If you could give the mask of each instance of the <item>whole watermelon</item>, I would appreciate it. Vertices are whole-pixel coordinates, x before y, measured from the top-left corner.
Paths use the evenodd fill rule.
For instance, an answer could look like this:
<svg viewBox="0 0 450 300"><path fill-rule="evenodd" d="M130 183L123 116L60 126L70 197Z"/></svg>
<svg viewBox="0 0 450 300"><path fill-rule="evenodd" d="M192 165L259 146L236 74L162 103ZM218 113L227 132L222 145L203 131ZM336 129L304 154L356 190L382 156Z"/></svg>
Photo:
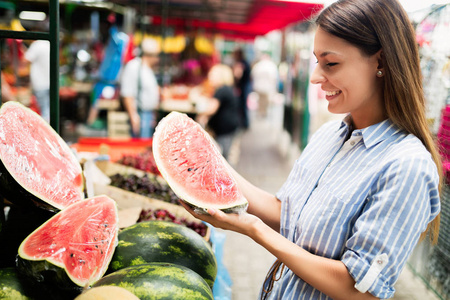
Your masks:
<svg viewBox="0 0 450 300"><path fill-rule="evenodd" d="M0 299L20 300L24 300L31 299L25 289L22 283L19 275L17 271L12 267L0 269Z"/></svg>
<svg viewBox="0 0 450 300"><path fill-rule="evenodd" d="M119 234L119 241L109 267L112 272L130 266L154 262L161 262L177 264L191 269L199 274L212 287L214 283L217 272L217 264L215 256L210 245L201 236L191 229L176 223L155 220L135 224L122 230Z"/></svg>
<svg viewBox="0 0 450 300"><path fill-rule="evenodd" d="M104 277L93 285L94 288L100 286L110 285L122 287L128 290L134 294L141 300L165 299L176 300L196 299L197 300L213 300L213 295L209 286L202 277L190 269L179 265L166 263L152 263L148 264L143 264L129 267L119 270Z"/></svg>

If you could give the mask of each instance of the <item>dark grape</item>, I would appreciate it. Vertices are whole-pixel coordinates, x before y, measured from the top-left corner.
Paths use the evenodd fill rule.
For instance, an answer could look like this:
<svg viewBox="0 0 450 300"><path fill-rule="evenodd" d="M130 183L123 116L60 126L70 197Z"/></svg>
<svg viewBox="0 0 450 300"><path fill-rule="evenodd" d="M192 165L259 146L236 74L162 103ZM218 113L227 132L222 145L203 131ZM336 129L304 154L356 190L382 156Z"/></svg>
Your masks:
<svg viewBox="0 0 450 300"><path fill-rule="evenodd" d="M136 154L126 154L122 156L122 158L117 161L118 163L138 169L155 174L160 175L160 173L156 165L154 158L153 153L151 148L147 148L144 152Z"/></svg>
<svg viewBox="0 0 450 300"><path fill-rule="evenodd" d="M171 189L168 185L162 184L156 179L156 175L152 177L150 177L146 174L142 177L132 174L128 175L116 174L111 177L111 185L134 193L148 197L179 205L179 198Z"/></svg>
<svg viewBox="0 0 450 300"><path fill-rule="evenodd" d="M191 222L187 221L185 217L178 218L167 210L163 209L158 209L154 210L150 209L143 209L140 214L140 216L137 222L149 221L154 220L158 220L167 221L183 225L193 230L199 234L203 237L206 236L207 231L207 227L204 223L198 222Z"/></svg>

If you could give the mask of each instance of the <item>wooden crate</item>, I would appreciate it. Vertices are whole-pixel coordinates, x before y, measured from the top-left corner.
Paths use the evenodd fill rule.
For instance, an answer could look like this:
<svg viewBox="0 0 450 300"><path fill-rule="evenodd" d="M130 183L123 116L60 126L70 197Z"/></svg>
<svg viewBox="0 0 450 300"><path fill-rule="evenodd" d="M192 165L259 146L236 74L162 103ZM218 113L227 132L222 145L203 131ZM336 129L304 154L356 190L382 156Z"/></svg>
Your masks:
<svg viewBox="0 0 450 300"><path fill-rule="evenodd" d="M116 201L119 212L119 226L122 228L133 225L138 220L140 212L144 209L150 209L155 210L160 209L164 209L172 213L178 218L184 218L190 222L201 223L202 221L194 217L181 206L156 199L151 198L127 191L114 186L94 184L94 191L95 195L107 195ZM99 161L95 163L103 173L109 177L116 174L127 175L131 175L132 174L141 177L148 173L150 177L155 175L153 174L130 167L108 161ZM156 176L156 179L162 184L167 184L165 180L160 176ZM210 230L208 227L206 236L204 238L209 241L210 234Z"/></svg>
<svg viewBox="0 0 450 300"><path fill-rule="evenodd" d="M112 111L108 111L107 116L107 125L108 137L113 138L127 138L131 137L130 133L131 129L131 127L129 123L129 117L127 113L125 112Z"/></svg>
<svg viewBox="0 0 450 300"><path fill-rule="evenodd" d="M95 195L106 195L116 201L119 214L119 227L124 228L132 225L136 223L142 210L145 209L145 210L149 209L153 210L162 209L167 210L178 218L185 218L188 222L201 223L202 221L196 218L186 211L182 206L147 197L109 185L94 184ZM210 230L208 226L205 238L204 239L208 241L210 237Z"/></svg>

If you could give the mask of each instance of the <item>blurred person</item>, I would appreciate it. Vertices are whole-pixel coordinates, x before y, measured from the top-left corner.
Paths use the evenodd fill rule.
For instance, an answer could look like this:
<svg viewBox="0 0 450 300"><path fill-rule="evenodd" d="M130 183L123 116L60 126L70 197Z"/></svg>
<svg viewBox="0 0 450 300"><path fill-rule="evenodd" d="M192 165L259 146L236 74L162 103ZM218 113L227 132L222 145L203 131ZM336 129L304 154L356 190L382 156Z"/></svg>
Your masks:
<svg viewBox="0 0 450 300"><path fill-rule="evenodd" d="M50 42L45 40L36 40L31 43L24 56L26 60L30 63L30 81L32 92L38 103L41 116L48 122L50 121Z"/></svg>
<svg viewBox="0 0 450 300"><path fill-rule="evenodd" d="M227 160L228 158L230 149L237 132L239 125L238 100L234 94L233 85L234 83L232 70L229 66L222 64L217 64L212 67L208 74L208 83L214 91L212 97L208 98L203 108L201 108L196 118L201 125L212 131L214 138L222 150L222 154Z"/></svg>
<svg viewBox="0 0 450 300"><path fill-rule="evenodd" d="M251 90L250 66L245 58L244 53L242 48L237 48L233 53L234 61L232 67L235 80L235 85L239 101L239 110L241 122L241 127L245 129L249 129L249 118L248 113L247 98Z"/></svg>
<svg viewBox="0 0 450 300"><path fill-rule="evenodd" d="M1 72L1 97L2 103L9 101L15 101L16 99L10 85L7 81L5 76L3 72Z"/></svg>
<svg viewBox="0 0 450 300"><path fill-rule="evenodd" d="M254 64L251 70L251 77L253 85L253 90L258 96L258 111L260 116L265 117L267 116L268 111L270 104L277 93L278 89L278 67L272 60L268 53L263 53L259 61Z"/></svg>
<svg viewBox="0 0 450 300"><path fill-rule="evenodd" d="M159 61L160 45L156 40L149 38L144 38L141 44L142 55L131 60L125 65L121 78L121 87L120 91L125 109L129 115L132 132L133 137L149 138L152 137L156 122L155 111L159 105L160 95L160 89L154 73L153 68Z"/></svg>
<svg viewBox="0 0 450 300"><path fill-rule="evenodd" d="M325 93L329 112L336 114L346 113L344 119L325 123L312 137L295 164L287 180L276 195L272 195L251 184L230 167L239 188L249 203L248 210L239 214L228 214L216 209L207 209L208 214L198 214L185 205L194 216L217 227L247 235L277 257L263 284L260 299L385 299L394 297L396 282L417 243L428 235L435 244L439 235L440 193L443 182L442 163L425 115L425 102L418 49L413 28L406 12L397 0L339 0L326 7L316 19L317 28L314 39L314 54L318 62L310 78L311 84L318 84Z"/></svg>

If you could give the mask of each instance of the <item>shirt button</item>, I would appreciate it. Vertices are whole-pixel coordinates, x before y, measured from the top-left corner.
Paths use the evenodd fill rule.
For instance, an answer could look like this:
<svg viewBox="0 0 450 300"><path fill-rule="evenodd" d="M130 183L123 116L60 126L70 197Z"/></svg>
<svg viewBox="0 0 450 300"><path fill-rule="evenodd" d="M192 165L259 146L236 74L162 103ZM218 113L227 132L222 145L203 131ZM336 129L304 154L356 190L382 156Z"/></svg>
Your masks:
<svg viewBox="0 0 450 300"><path fill-rule="evenodd" d="M355 145L355 141L351 141L350 143L352 146Z"/></svg>

